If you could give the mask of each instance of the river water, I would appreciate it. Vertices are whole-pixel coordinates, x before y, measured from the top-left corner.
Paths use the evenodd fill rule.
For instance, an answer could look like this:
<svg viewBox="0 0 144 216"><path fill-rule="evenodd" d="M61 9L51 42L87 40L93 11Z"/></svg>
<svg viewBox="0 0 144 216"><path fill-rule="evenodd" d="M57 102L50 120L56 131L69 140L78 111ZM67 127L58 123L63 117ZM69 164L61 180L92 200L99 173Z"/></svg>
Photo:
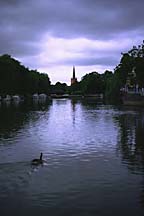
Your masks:
<svg viewBox="0 0 144 216"><path fill-rule="evenodd" d="M144 211L144 108L130 107L107 105L97 101L75 101L67 99L54 99L51 103L45 104L0 104L0 211L1 215L38 215L45 216L49 215L56 216L80 216L135 215L142 216ZM30 161L34 158L38 158L41 152L43 152L44 164L39 166L32 166Z"/></svg>

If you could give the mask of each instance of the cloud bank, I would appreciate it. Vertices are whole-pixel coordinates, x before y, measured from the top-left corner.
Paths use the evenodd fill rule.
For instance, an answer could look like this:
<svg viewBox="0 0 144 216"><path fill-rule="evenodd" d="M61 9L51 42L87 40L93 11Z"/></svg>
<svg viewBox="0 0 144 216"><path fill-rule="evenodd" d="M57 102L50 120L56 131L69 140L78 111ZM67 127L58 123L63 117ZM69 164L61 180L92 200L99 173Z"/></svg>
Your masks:
<svg viewBox="0 0 144 216"><path fill-rule="evenodd" d="M79 79L87 72L95 71L102 72L107 69L113 69L119 62L121 56L120 52L129 50L133 45L137 45L142 42L144 33L143 21L144 17L143 9L144 3L140 0L122 0L118 2L114 0L88 0L44 0L40 1L36 0L25 0L24 2L19 0L0 0L0 54L7 53L20 60L24 65L34 69L40 70L49 74L50 79L54 83L58 81L69 83L72 72L72 66L76 64L76 72Z"/></svg>

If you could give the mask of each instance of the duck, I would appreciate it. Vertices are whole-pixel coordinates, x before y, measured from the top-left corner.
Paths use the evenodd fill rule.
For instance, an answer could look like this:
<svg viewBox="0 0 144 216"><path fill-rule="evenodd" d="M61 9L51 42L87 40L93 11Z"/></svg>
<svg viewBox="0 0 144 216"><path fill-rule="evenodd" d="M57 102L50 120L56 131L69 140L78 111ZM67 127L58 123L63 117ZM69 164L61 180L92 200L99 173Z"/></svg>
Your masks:
<svg viewBox="0 0 144 216"><path fill-rule="evenodd" d="M42 152L40 155L40 156L39 160L38 158L33 159L31 162L32 165L40 165L44 163L42 162L44 162L42 158L43 154Z"/></svg>

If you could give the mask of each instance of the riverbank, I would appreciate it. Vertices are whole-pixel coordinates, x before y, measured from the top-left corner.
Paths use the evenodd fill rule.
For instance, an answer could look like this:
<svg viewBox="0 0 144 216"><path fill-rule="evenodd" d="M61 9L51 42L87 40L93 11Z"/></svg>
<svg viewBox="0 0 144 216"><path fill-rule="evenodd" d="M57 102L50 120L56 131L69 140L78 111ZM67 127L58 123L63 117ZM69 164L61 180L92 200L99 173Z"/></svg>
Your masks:
<svg viewBox="0 0 144 216"><path fill-rule="evenodd" d="M81 95L75 94L64 94L60 95L56 94L51 94L50 97L53 98L71 98L69 99L78 98L91 98L95 99L100 98L102 99L103 98L103 94L84 94L86 95L79 94Z"/></svg>
<svg viewBox="0 0 144 216"><path fill-rule="evenodd" d="M140 106L144 106L144 96L139 93L125 93L124 95L123 93L122 100L123 104L125 105Z"/></svg>
<svg viewBox="0 0 144 216"><path fill-rule="evenodd" d="M0 102L20 102L28 100L43 101L50 100L51 97L49 95L43 94L45 93L39 94L36 93L32 95L11 95L7 94L2 96L0 96Z"/></svg>

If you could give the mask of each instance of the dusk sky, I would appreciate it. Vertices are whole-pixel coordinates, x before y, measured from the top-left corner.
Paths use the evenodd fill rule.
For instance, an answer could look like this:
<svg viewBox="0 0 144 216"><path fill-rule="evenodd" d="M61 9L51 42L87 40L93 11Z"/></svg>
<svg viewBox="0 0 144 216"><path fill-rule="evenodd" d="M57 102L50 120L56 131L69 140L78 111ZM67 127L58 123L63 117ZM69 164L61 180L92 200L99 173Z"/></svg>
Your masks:
<svg viewBox="0 0 144 216"><path fill-rule="evenodd" d="M144 38L144 1L140 0L123 0L119 1L115 0L27 0L23 1L19 0L0 0L0 54L9 54L13 57L19 60L22 64L31 69L36 69L41 72L45 72L49 74L50 79L53 84L58 81L70 84L70 79L72 75L72 68L74 64L76 68L76 76L80 82L81 77L87 73L94 71L101 73L107 69L112 71L121 59L121 52L125 52L131 49L133 45L137 45L141 44Z"/></svg>

